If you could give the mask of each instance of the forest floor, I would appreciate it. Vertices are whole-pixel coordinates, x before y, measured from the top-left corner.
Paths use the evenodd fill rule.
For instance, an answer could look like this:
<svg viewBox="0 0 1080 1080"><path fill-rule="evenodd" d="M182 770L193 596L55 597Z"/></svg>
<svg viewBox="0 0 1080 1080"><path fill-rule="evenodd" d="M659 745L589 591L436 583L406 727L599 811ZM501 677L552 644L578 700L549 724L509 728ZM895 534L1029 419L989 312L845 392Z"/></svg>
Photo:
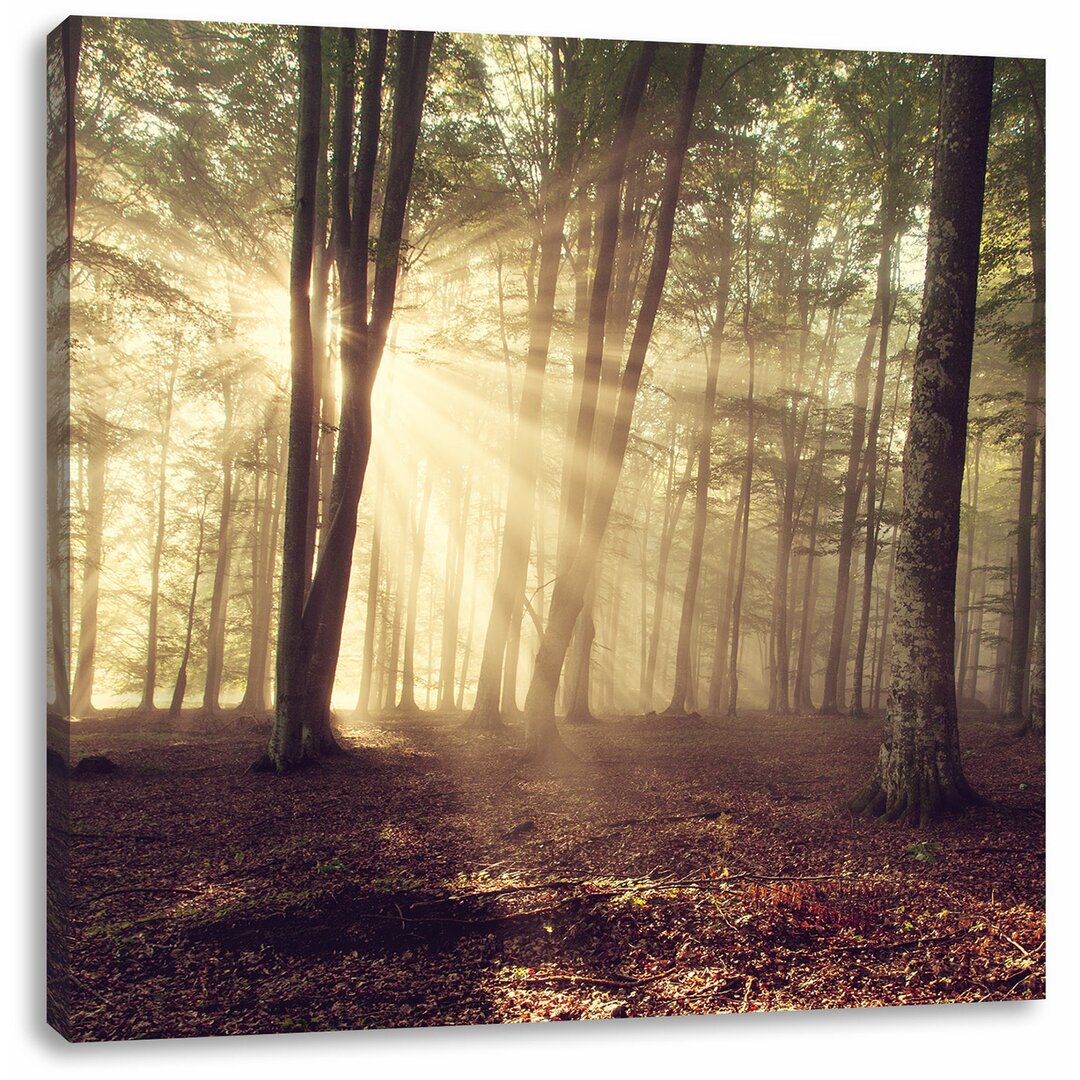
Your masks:
<svg viewBox="0 0 1080 1080"><path fill-rule="evenodd" d="M563 731L581 761L558 776L518 764L522 731L511 726L505 739L466 738L459 717L387 717L346 733L350 753L288 777L246 771L267 738L252 720L188 718L173 726L95 721L72 725L71 760L106 754L118 768L104 775L73 775L70 784L70 1035L79 1040L135 1038L1040 998L1044 995L1044 775L1041 745L984 716L962 722L965 771L990 804L926 829L851 817L844 804L869 775L880 740L879 722L747 714L734 721L628 718ZM65 780L53 772L49 797L62 801Z"/></svg>

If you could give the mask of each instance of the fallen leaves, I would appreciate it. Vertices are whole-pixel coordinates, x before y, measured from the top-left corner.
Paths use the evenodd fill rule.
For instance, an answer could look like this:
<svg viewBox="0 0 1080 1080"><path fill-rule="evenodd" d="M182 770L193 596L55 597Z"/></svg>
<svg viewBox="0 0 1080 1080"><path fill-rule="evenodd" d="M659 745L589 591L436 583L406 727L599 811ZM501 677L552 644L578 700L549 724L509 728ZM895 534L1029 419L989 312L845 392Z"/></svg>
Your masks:
<svg viewBox="0 0 1080 1080"><path fill-rule="evenodd" d="M1044 991L1045 956L1041 763L1037 743L1003 739L987 720L964 728L968 775L1001 801L920 833L850 817L842 807L877 752L875 734L848 720L752 717L679 726L610 721L569 733L584 764L561 780L519 773L513 742L466 741L452 719L390 720L353 733L354 754L289 779L245 772L258 747L255 736L188 733L183 744L135 731L109 733L103 723L79 734L78 754L109 753L119 770L72 786L69 829L72 904L70 1005L75 1038L91 1039L546 1020L1039 997Z"/></svg>

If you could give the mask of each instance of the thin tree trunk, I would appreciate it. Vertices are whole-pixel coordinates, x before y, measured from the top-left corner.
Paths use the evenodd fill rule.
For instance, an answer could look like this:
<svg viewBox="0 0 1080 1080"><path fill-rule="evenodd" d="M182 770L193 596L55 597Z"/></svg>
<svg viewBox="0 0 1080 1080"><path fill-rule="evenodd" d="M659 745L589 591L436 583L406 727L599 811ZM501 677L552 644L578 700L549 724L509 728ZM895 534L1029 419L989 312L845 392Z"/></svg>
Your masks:
<svg viewBox="0 0 1080 1080"><path fill-rule="evenodd" d="M174 356L168 377L162 422L162 439L158 470L157 521L152 557L147 638L147 655L142 696L138 712L154 713L154 695L157 680L159 608L160 604L160 571L165 539L166 511L167 466L174 401L174 390L179 367L179 354Z"/></svg>
<svg viewBox="0 0 1080 1080"><path fill-rule="evenodd" d="M530 543L540 465L543 384L553 324L556 294L567 208L572 126L564 96L562 55L571 58L570 45L551 42L557 113L556 158L553 175L546 177L541 197L541 224L540 262L536 294L531 306L524 382L511 451L505 522L492 608L485 636L476 696L467 726L481 732L497 731L501 726L500 700L507 644L512 622L520 628L520 612L527 582Z"/></svg>
<svg viewBox="0 0 1080 1080"><path fill-rule="evenodd" d="M100 412L95 411L87 419L88 486L85 519L85 552L80 610L79 645L70 710L74 716L84 717L93 714L92 694L95 672L98 607L103 546L105 486L108 432L107 420Z"/></svg>
<svg viewBox="0 0 1080 1080"><path fill-rule="evenodd" d="M669 264L675 212L705 47L692 45L679 117L666 162L653 256L633 338L621 383L608 452L608 467L603 472L585 524L581 542L566 573L556 581L545 632L537 654L534 671L525 704L526 758L533 760L557 760L569 754L557 731L554 710L555 696L572 631L582 607L588 582L595 568L624 459L638 386ZM582 396L583 414L591 376L587 362ZM598 361L603 348L602 335L596 351L590 349L585 360ZM598 280L594 282L593 301L601 285L600 266L604 259L598 258ZM653 56L648 47L642 50L646 70ZM602 228L600 249L604 251L604 233Z"/></svg>
<svg viewBox="0 0 1080 1080"><path fill-rule="evenodd" d="M1045 437L1040 437L1040 475L1036 522L1034 562L1034 630L1029 709L1026 727L1026 732L1040 736L1045 735L1045 500L1046 473L1045 456Z"/></svg>
<svg viewBox="0 0 1080 1080"><path fill-rule="evenodd" d="M708 511L708 494L711 477L711 448L717 389L717 384L730 288L732 253L730 208L725 208L723 212L716 308L710 343L698 453L694 517L676 656L675 684L671 701L666 711L669 715L683 715L687 710L687 698L691 696L690 661L691 635L697 610L698 590Z"/></svg>
<svg viewBox="0 0 1080 1080"><path fill-rule="evenodd" d="M224 663L225 636L230 572L231 544L230 528L236 496L233 469L232 429L233 425L233 404L231 387L226 383L224 387L225 423L223 434L224 447L222 453L222 499L219 523L217 551L207 641L207 671L203 699L203 709L212 713L218 710Z"/></svg>
<svg viewBox="0 0 1080 1080"><path fill-rule="evenodd" d="M873 590L874 569L877 553L877 494L878 438L887 370L889 337L892 305L890 283L892 274L891 257L895 236L895 199L891 182L886 181L883 199L885 204L884 219L884 242L881 251L877 291L881 306L878 363L863 466L866 495L866 515L862 593L854 663L851 713L856 716L865 716L864 699L864 673Z"/></svg>
<svg viewBox="0 0 1080 1080"><path fill-rule="evenodd" d="M964 567L962 582L958 590L958 603L957 620L959 624L958 641L957 680L958 693L962 703L964 688L966 684L971 644L972 622L972 589L974 562L976 524L978 509L979 479L982 438L981 432L976 436L973 467L968 478L968 509L965 533Z"/></svg>
<svg viewBox="0 0 1080 1080"><path fill-rule="evenodd" d="M391 143L378 243L370 318L367 312L370 213L381 110L381 88L386 42L385 31L371 31L361 107L359 157L352 184L351 214L342 173L351 155L334 153L341 165L335 176L334 198L339 227L338 263L342 297L341 321L342 407L327 537L302 613L296 651L290 654L299 681L274 730L301 727L299 747L290 741L287 753L277 752L277 738L272 734L270 758L278 772L294 767L306 758L337 750L330 723L330 704L340 645L361 494L370 454L372 430L371 393L386 343L394 306L400 262L399 254L424 100L433 34L401 31L397 36L397 58ZM343 29L336 149L351 144L352 118L349 80L356 35ZM305 303L306 344L310 369L310 316ZM310 279L310 227L304 277ZM307 399L310 455L310 371Z"/></svg>
<svg viewBox="0 0 1080 1080"><path fill-rule="evenodd" d="M882 620L879 634L877 656L871 698L871 710L875 715L881 712L881 691L884 684L884 671L886 664L889 635L889 625L892 607L892 593L895 571L897 540L894 529L894 535L890 545L890 555L884 597L882 607Z"/></svg>
<svg viewBox="0 0 1080 1080"><path fill-rule="evenodd" d="M832 628L825 669L822 704L819 711L823 715L835 715L843 710L844 700L839 685L843 679L840 667L846 666L845 621L849 608L851 563L863 477L861 457L865 443L869 389L870 362L883 312L882 279L881 265L888 260L890 238L883 235L878 274L878 292L863 348L855 371L853 424L844 489L844 495L838 553L837 585Z"/></svg>
<svg viewBox="0 0 1080 1080"><path fill-rule="evenodd" d="M415 695L415 645L419 587L421 576L428 514L432 489L432 477L430 461L425 464L425 480L419 513L412 537L412 562L407 602L402 669L402 689L397 711L404 713L418 713Z"/></svg>
<svg viewBox="0 0 1080 1080"><path fill-rule="evenodd" d="M205 536L206 512L206 499L204 498L203 506L198 521L198 535L192 584L186 618L186 626L184 642L177 678L168 713L170 718L179 717L183 704L188 678L187 673L191 650L195 609Z"/></svg>
<svg viewBox="0 0 1080 1080"><path fill-rule="evenodd" d="M70 652L71 648L70 509L69 486L70 477L71 279L74 263L74 239L77 185L76 119L77 81L82 39L82 17L70 16L59 29L64 96L63 139L64 212L62 218L57 203L51 203L48 218L50 241L56 235L55 249L63 245L63 267L49 276L50 338L58 347L49 362L47 375L48 417L47 427L46 510L50 650L55 712L64 718L71 714ZM57 138L53 145L58 154L61 140ZM60 220L64 221L64 232L60 234Z"/></svg>
<svg viewBox="0 0 1080 1080"><path fill-rule="evenodd" d="M694 454L688 454L683 474L676 488L672 483L673 475L674 451L672 450L668 475L668 489L657 562L657 574L644 684L646 706L651 708L654 691L655 677L661 637L666 596L668 567L675 534L695 464ZM674 447L674 432L675 426L673 421L672 428L672 444Z"/></svg>
<svg viewBox="0 0 1080 1080"><path fill-rule="evenodd" d="M1021 455L1016 554L1016 599L1013 618L1012 646L1006 695L1005 717L1021 719L1027 701L1025 689L1029 675L1029 638L1031 630L1033 500L1036 450L1039 439L1043 358L1042 331L1045 315L1045 228L1043 218L1043 178L1041 142L1037 142L1040 151L1029 168L1027 186L1032 267L1034 290L1032 310L1032 324L1038 335L1038 344L1029 352L1025 390L1025 424Z"/></svg>
<svg viewBox="0 0 1080 1080"><path fill-rule="evenodd" d="M740 494L740 503L742 515L736 573L732 595L731 644L728 667L726 712L730 716L736 716L738 692L738 662L741 637L741 611L748 556L749 529L755 442L754 400L755 364L755 338L751 328L751 277L750 264L752 237L751 223L755 189L753 162L745 223L745 298L742 330L748 353L748 384L746 409L747 423L747 448Z"/></svg>

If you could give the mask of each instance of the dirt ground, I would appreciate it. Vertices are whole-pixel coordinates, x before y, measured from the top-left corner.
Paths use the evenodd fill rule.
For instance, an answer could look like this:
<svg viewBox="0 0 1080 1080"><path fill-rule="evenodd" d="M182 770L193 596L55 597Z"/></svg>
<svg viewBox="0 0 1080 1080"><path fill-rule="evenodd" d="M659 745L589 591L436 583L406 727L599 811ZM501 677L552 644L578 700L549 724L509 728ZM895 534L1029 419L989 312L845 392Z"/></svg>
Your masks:
<svg viewBox="0 0 1080 1080"><path fill-rule="evenodd" d="M504 740L466 738L456 717L389 717L346 732L349 754L287 778L247 771L266 739L253 720L189 718L174 726L101 720L73 725L71 760L107 754L116 771L50 779L54 811L70 793L70 830L51 822L54 864L70 881L69 1035L84 1040L527 1021L1036 998L1044 996L1044 776L1041 746L984 717L964 718L964 769L989 805L925 830L852 818L844 804L868 776L881 738L879 722L748 714L734 721L628 718L563 731L581 762L559 776L518 765L522 730L510 727Z"/></svg>

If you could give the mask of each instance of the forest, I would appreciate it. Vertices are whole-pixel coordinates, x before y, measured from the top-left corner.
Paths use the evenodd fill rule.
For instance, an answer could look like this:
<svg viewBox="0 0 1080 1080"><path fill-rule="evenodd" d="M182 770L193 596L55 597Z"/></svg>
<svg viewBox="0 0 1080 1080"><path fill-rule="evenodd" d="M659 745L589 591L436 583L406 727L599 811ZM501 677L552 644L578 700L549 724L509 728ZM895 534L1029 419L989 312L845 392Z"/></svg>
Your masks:
<svg viewBox="0 0 1080 1080"><path fill-rule="evenodd" d="M1045 76L1038 59L71 17L48 38L48 465L49 1021L71 1040L91 1040L1041 998L1045 991L1044 761L1045 705Z"/></svg>

